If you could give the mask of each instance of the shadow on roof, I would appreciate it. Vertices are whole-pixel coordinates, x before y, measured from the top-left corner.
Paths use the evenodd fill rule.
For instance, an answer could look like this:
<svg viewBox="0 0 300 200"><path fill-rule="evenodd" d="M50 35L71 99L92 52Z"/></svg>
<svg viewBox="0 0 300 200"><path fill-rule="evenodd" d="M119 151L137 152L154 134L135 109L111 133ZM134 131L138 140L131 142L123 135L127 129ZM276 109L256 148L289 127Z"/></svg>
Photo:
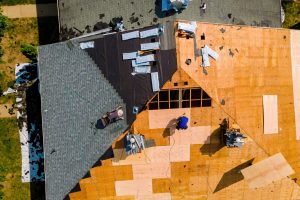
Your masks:
<svg viewBox="0 0 300 200"><path fill-rule="evenodd" d="M200 148L200 152L204 155L208 155L211 156L217 152L225 146L223 142L221 142L221 128L219 128L213 131L213 132L207 140L209 141L210 139L210 143L206 144L205 144Z"/></svg>
<svg viewBox="0 0 300 200"><path fill-rule="evenodd" d="M223 174L223 175L214 192L215 193L231 185L240 181L244 178L241 172L240 171L245 168L246 168L251 165L254 159L253 157L252 159L248 160L248 161L243 163L232 169Z"/></svg>
<svg viewBox="0 0 300 200"><path fill-rule="evenodd" d="M39 45L42 45L55 43L59 41L59 27L58 18L57 16L51 17L43 17L38 14L42 12L41 6L40 8L39 4L52 3L56 4L57 2L57 0L36 0L37 5L36 7L38 16L37 19L38 27ZM57 9L56 12L58 13Z"/></svg>
<svg viewBox="0 0 300 200"><path fill-rule="evenodd" d="M45 200L45 183L43 182L31 182L30 185L30 192L31 200Z"/></svg>
<svg viewBox="0 0 300 200"><path fill-rule="evenodd" d="M92 167L92 168L97 167L102 165L102 162L100 161L110 159L114 157L112 146L110 146L100 158L96 161ZM72 189L69 193L77 192L81 190L79 182L72 188ZM90 170L79 180L91 177ZM68 193L64 199L65 200L71 199L69 197L69 195Z"/></svg>

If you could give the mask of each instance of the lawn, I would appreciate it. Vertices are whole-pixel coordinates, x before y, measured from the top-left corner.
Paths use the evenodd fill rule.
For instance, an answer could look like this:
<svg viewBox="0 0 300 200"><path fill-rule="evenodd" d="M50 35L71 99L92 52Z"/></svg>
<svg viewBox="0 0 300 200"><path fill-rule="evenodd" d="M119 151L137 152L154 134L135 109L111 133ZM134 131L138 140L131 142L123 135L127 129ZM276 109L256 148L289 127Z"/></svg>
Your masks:
<svg viewBox="0 0 300 200"><path fill-rule="evenodd" d="M10 5L25 4L34 4L38 3L36 4L49 3L56 3L56 0L0 0L0 5Z"/></svg>
<svg viewBox="0 0 300 200"><path fill-rule="evenodd" d="M17 120L14 118L2 118L0 121L0 199L19 200L23 200L30 199L30 183L21 183L21 158L20 145L19 134L17 124Z"/></svg>
<svg viewBox="0 0 300 200"><path fill-rule="evenodd" d="M300 2L282 2L283 7L285 12L285 21L283 25L284 28L300 29Z"/></svg>
<svg viewBox="0 0 300 200"><path fill-rule="evenodd" d="M23 19L8 19L8 26L0 43L0 46L4 49L4 54L0 61L0 87L4 92L8 87L12 87L14 83L14 70L16 63L29 62L31 61L28 59L21 53L20 48L21 44L26 43L31 44L38 45L39 41L38 30L38 23L36 18L25 18ZM0 104L9 103L13 103L13 98L1 96L0 99Z"/></svg>
<svg viewBox="0 0 300 200"><path fill-rule="evenodd" d="M25 200L30 199L30 183L21 183L21 153L17 121L15 117L10 118L0 118L0 199L17 200ZM37 45L39 44L38 28L38 20L35 18L25 18L23 19L8 19L8 26L5 31L4 36L1 41L0 45L3 49L4 53L0 61L0 87L5 91L8 87L12 87L14 83L14 68L17 63L30 62L21 52L20 49L21 44L25 43ZM0 97L0 104L5 103L13 104L15 97L12 95L7 97Z"/></svg>

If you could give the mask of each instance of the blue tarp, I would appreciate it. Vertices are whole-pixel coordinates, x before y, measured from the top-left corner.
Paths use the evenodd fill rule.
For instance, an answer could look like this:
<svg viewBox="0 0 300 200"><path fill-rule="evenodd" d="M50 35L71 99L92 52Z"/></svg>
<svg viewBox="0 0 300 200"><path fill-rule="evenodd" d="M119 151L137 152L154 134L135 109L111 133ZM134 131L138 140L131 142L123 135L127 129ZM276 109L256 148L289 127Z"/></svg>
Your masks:
<svg viewBox="0 0 300 200"><path fill-rule="evenodd" d="M162 11L166 11L175 10L177 13L178 9L170 0L162 0ZM190 0L180 0L182 1L182 5L181 9L183 9L187 8L189 1Z"/></svg>

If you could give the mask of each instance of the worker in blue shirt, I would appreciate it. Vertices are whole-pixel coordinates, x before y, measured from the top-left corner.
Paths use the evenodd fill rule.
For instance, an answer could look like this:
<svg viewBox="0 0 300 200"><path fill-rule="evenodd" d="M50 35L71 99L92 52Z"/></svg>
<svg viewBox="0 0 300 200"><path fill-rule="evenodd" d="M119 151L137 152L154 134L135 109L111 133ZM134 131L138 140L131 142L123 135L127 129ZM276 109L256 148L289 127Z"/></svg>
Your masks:
<svg viewBox="0 0 300 200"><path fill-rule="evenodd" d="M187 129L188 128L187 124L188 122L188 118L186 116L182 116L178 118L177 123L177 129Z"/></svg>

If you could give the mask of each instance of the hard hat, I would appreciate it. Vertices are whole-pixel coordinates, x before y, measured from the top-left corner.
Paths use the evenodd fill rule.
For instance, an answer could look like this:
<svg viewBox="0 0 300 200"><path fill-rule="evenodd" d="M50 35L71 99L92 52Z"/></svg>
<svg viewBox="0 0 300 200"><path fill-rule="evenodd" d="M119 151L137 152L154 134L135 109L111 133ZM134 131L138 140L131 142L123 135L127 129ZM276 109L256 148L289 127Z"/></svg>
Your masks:
<svg viewBox="0 0 300 200"><path fill-rule="evenodd" d="M123 115L123 110L119 109L117 112L119 117L122 117Z"/></svg>
<svg viewBox="0 0 300 200"><path fill-rule="evenodd" d="M131 143L135 143L135 139L133 138L131 138L130 141Z"/></svg>

